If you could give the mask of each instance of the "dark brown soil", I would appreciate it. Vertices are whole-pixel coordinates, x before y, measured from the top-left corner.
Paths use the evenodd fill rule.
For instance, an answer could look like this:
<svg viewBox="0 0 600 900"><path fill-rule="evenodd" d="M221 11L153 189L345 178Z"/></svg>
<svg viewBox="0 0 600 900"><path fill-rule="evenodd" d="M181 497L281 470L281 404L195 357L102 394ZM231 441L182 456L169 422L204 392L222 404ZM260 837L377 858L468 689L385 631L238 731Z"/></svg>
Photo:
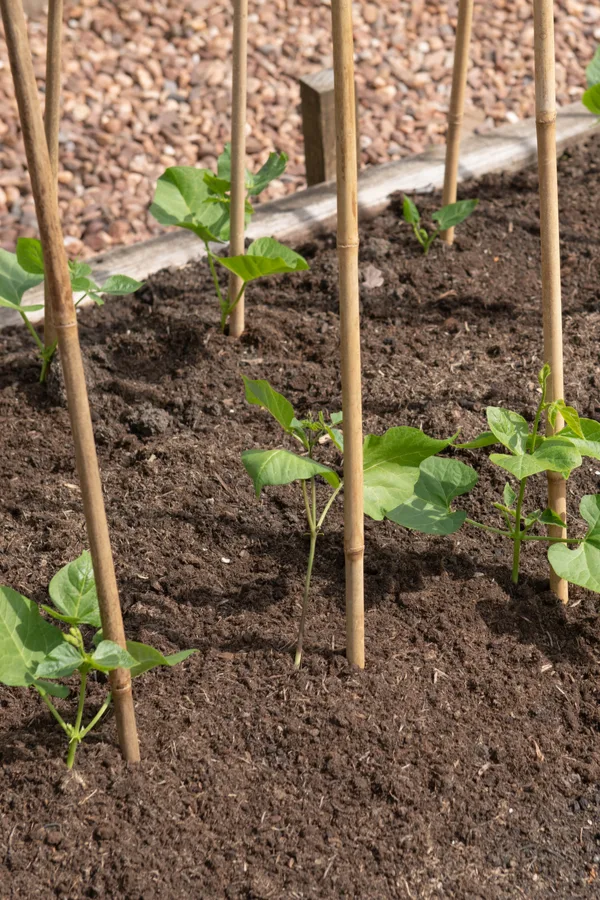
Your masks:
<svg viewBox="0 0 600 900"><path fill-rule="evenodd" d="M508 546L467 530L439 540L368 521L366 528L366 671L359 672L344 662L342 503L332 514L318 549L304 666L296 674L288 645L295 637L308 544L298 487L268 489L258 503L239 459L243 448L274 445L279 433L267 416L245 405L240 374L269 378L301 411L340 408L335 248L332 235L305 246L311 273L256 285L248 290L248 332L234 345L215 331L217 314L204 264L157 275L139 296L81 314L81 336L89 363L94 420L128 635L170 651L195 646L200 652L177 669L151 672L134 684L144 762L130 770L120 761L110 717L80 749L75 777L65 777L64 741L36 695L1 686L0 898L233 898L585 898L598 896L600 861L600 631L596 595L574 588L566 611L549 592L544 551L527 547L519 588L510 586ZM382 271L383 287L362 287L365 428L380 433L391 425L411 424L441 438L461 427L468 438L483 429L485 404L506 404L530 417L541 356L538 202L535 171L464 186L462 196L480 196L480 207L449 250L438 243L424 259L395 207L362 230L361 265ZM50 575L87 545L66 412L36 384L37 370L24 332L0 333L1 580L42 602ZM562 247L567 398L586 416L600 417L600 141L597 137L560 160ZM483 472L470 506L484 520L504 483L481 452L462 454ZM573 514L582 493L599 491L599 463L587 460L569 484ZM96 708L105 687L91 689L88 714ZM430 214L438 197L420 201Z"/></svg>

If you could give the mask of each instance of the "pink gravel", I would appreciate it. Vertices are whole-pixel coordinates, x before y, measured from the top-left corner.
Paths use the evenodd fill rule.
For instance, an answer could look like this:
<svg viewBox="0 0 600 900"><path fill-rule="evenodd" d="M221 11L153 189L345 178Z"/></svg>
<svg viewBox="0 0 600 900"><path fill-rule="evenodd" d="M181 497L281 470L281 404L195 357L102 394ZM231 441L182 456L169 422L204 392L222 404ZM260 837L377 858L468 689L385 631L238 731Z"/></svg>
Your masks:
<svg viewBox="0 0 600 900"><path fill-rule="evenodd" d="M68 254L86 256L113 246L140 241L162 230L147 213L156 179L169 164L213 166L229 135L231 23L230 5L206 0L135 0L134 4L87 0L75 4L66 0L64 52L64 116L61 132L60 202ZM356 76L360 106L362 165L392 161L443 141L450 86L457 4L420 0L391 0L385 5L355 1ZM284 150L291 156L287 173L269 189L272 198L304 187L298 76L332 65L329 3L274 1L250 5L248 151L251 166L261 165L271 149ZM495 0L493 6L476 2L472 62L468 79L468 122L470 128L487 128L533 114L534 101L532 4L526 0ZM37 235L4 40L0 34L0 246L13 250L17 237ZM574 0L557 0L556 7L557 99L561 105L579 98L585 84L584 69L600 39L600 6ZM36 0L28 0L32 54L41 90L44 82L46 25L45 12L36 13Z"/></svg>

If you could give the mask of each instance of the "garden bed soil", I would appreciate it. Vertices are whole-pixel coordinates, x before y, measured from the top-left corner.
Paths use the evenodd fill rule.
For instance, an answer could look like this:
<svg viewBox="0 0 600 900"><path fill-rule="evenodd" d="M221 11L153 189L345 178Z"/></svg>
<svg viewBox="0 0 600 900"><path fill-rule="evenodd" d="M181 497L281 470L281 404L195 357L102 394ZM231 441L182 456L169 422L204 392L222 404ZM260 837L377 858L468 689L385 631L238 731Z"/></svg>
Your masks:
<svg viewBox="0 0 600 900"><path fill-rule="evenodd" d="M87 362L94 422L127 633L169 652L195 646L199 652L175 670L154 670L134 683L143 762L129 769L119 758L112 716L80 748L73 776L65 773L63 737L34 693L0 687L0 897L5 898L358 898L586 898L598 895L600 860L600 629L597 596L574 587L566 610L550 592L542 548L527 546L519 587L510 584L510 547L467 529L450 538L429 538L388 524L366 522L366 669L361 672L345 662L342 504L333 510L318 546L303 668L296 673L289 645L295 638L308 545L298 486L267 489L259 503L239 460L242 449L276 444L280 434L269 416L245 404L240 374L268 378L299 411L340 408L335 239L330 234L303 247L311 272L255 284L247 290L248 329L239 344L217 334L217 312L205 263L154 276L138 296L81 312L80 331ZM539 225L536 172L532 170L464 185L460 196L480 196L480 208L459 230L452 249L436 244L424 258L400 215L400 201L362 229L360 248L365 430L378 432L406 423L441 438L461 428L468 439L483 430L485 405L507 405L531 419L541 358ZM1 581L42 602L50 575L87 546L68 421L59 393L39 386L27 334L16 328L0 333ZM584 416L600 418L600 140L596 137L561 157L560 172L566 395ZM482 469L469 509L487 522L505 481L479 451L459 455ZM600 491L599 462L587 459L568 484L574 530L579 495ZM96 709L106 686L92 684L87 712ZM427 215L440 203L438 196L418 199ZM535 486L543 507L544 479Z"/></svg>

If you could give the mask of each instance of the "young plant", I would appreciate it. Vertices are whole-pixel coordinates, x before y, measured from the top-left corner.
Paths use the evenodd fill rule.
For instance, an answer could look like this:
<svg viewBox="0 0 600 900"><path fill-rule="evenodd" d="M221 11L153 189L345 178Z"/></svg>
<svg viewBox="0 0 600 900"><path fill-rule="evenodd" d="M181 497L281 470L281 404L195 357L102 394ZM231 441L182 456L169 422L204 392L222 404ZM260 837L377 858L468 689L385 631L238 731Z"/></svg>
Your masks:
<svg viewBox="0 0 600 900"><path fill-rule="evenodd" d="M0 682L6 685L31 687L38 691L43 701L68 738L67 767L72 768L78 746L108 710L111 700L111 693L86 726L82 725L87 681L91 672L107 673L118 668L128 668L133 678L158 665L174 666L196 652L192 649L165 656L150 646L137 642L127 641L127 651L111 641L103 639L101 631L97 631L88 650L80 627L87 626L98 629L102 626L90 553L85 551L80 557L62 568L52 579L49 586L50 598L55 608L45 605L41 607L53 618L70 627L66 632L42 618L36 603L7 586L0 586ZM54 682L72 675L77 671L79 675L79 696L74 724L66 723L49 697L66 698L70 688Z"/></svg>
<svg viewBox="0 0 600 900"><path fill-rule="evenodd" d="M247 402L270 412L285 433L300 449L300 454L281 447L267 450L253 449L242 452L242 463L253 482L257 498L265 486L300 483L310 538L308 560L294 665L299 668L301 661L311 579L317 540L329 511L342 490L343 482L337 470L316 459L324 442L331 442L341 459L343 452L342 414L338 412L327 416L322 411L299 420L290 402L271 387L267 380L253 380L243 377ZM382 520L388 511L407 501L412 494L419 475L419 466L424 460L449 446L454 438L435 440L423 434L419 429L404 426L389 429L382 436L366 435L363 448L364 494L364 510L366 515L375 520ZM319 509L317 497L317 479L322 479L329 488L327 499Z"/></svg>
<svg viewBox="0 0 600 900"><path fill-rule="evenodd" d="M220 328L224 333L228 319L243 295L248 282L264 276L306 270L309 266L302 257L271 238L262 238L253 242L245 255L225 258L212 253L211 244L228 242L230 234L231 149L229 143L218 159L216 175L209 170L190 167L169 167L158 180L154 200L149 210L159 223L184 228L193 232L203 241L221 313ZM272 153L257 174L246 173L246 226L254 211L249 198L256 196L285 171L288 155ZM214 263L219 263L242 278L242 288L232 300L221 289Z"/></svg>
<svg viewBox="0 0 600 900"><path fill-rule="evenodd" d="M22 302L24 294L44 281L44 265L40 240L32 238L18 238L16 254L0 249L0 306L14 310L20 314L36 345L42 364L40 379L42 383L46 380L48 369L56 351L57 343L46 345L34 327L29 317L31 313L44 308L44 303L26 305ZM72 291L81 295L75 303L76 308L89 295L99 307L104 304L103 295L120 296L134 293L144 284L126 275L111 275L101 287L91 277L92 269L88 264L77 260L68 262Z"/></svg>
<svg viewBox="0 0 600 900"><path fill-rule="evenodd" d="M435 230L430 234L420 225L421 219L420 214L414 202L405 194L403 202L403 216L405 221L411 225L416 238L422 248L425 255L429 252L430 247L433 242L441 233L457 226L471 215L478 203L478 199L465 200L446 205L432 214L432 220L437 224Z"/></svg>
<svg viewBox="0 0 600 900"><path fill-rule="evenodd" d="M598 46L592 60L586 69L586 76L588 89L584 93L582 97L583 104L594 114L600 116L600 46Z"/></svg>
<svg viewBox="0 0 600 900"><path fill-rule="evenodd" d="M405 527L429 534L446 535L455 533L464 524L507 538L513 545L512 581L517 584L522 544L528 542L549 542L548 556L551 566L559 577L578 585L600 592L600 494L583 496L579 510L590 527L582 538L565 538L536 533L538 526L565 528L566 524L553 509L527 509L524 501L529 478L541 473L555 472L568 479L572 471L582 464L583 455L600 460L600 423L590 419L580 418L574 408L566 405L564 401L546 402L549 368L546 364L538 376L541 394L531 430L525 419L516 413L502 408L488 407L486 412L489 429L472 442L453 445L464 450L501 444L508 452L490 454L490 461L511 475L515 486L509 482L504 486L502 501L492 504L504 521L504 528L494 527L470 519L464 509L453 509L452 501L471 490L479 478L473 467L454 459L434 458L423 461L413 497L387 513L387 518ZM567 424L552 437L545 437L539 432L543 415L547 416L553 426L559 413ZM577 545L575 550L568 549L570 545Z"/></svg>

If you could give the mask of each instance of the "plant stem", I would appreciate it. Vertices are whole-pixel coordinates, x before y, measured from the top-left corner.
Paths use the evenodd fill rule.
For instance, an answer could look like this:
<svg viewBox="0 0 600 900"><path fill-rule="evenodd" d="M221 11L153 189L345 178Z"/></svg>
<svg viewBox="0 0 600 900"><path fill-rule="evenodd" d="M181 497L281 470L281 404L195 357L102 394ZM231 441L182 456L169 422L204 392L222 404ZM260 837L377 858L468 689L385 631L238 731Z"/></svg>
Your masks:
<svg viewBox="0 0 600 900"><path fill-rule="evenodd" d="M565 538L555 537L548 535L523 535L520 541L546 541L552 543L581 543L584 538Z"/></svg>
<svg viewBox="0 0 600 900"><path fill-rule="evenodd" d="M56 709L45 692L43 692L38 688L37 688L43 701L48 708L52 715L64 731L69 735L69 726L65 722Z"/></svg>
<svg viewBox="0 0 600 900"><path fill-rule="evenodd" d="M42 365L39 382L41 383L45 383L49 367L54 357L57 346L57 341L55 341L49 346L44 348L42 355Z"/></svg>
<svg viewBox="0 0 600 900"><path fill-rule="evenodd" d="M24 312L19 312L26 326L33 338L41 354L45 350L44 344L33 326Z"/></svg>
<svg viewBox="0 0 600 900"><path fill-rule="evenodd" d="M112 698L112 693L109 693L104 703L90 722L80 733L80 741L92 730L109 708Z"/></svg>
<svg viewBox="0 0 600 900"><path fill-rule="evenodd" d="M321 516L318 521L316 527L318 531L321 528L328 512L337 496L341 490L343 486L343 482L340 482L339 486L335 490L329 499L325 507Z"/></svg>
<svg viewBox="0 0 600 900"><path fill-rule="evenodd" d="M524 533L521 528L521 514L525 488L526 478L523 478L520 482L519 492L516 506L515 517L515 529L513 533L513 557L512 580L514 584L518 583L521 544Z"/></svg>
<svg viewBox="0 0 600 900"><path fill-rule="evenodd" d="M209 247L208 243L205 243L209 264L221 309L227 306L223 298L213 260L213 255Z"/></svg>
<svg viewBox="0 0 600 900"><path fill-rule="evenodd" d="M495 534L505 537L512 537L511 533L500 529L477 522L469 518L465 518L465 522L470 525Z"/></svg>
<svg viewBox="0 0 600 900"><path fill-rule="evenodd" d="M315 552L317 533L316 529L311 530L310 545L307 568L302 608L295 658L295 668L299 669L301 663L306 617L307 612L311 578Z"/></svg>
<svg viewBox="0 0 600 900"><path fill-rule="evenodd" d="M77 747L82 738L81 729L85 700L86 685L89 666L83 665L80 670L80 674L81 678L80 685L79 699L75 724L73 727L73 734L69 746L67 758L67 768L71 769L73 766Z"/></svg>

